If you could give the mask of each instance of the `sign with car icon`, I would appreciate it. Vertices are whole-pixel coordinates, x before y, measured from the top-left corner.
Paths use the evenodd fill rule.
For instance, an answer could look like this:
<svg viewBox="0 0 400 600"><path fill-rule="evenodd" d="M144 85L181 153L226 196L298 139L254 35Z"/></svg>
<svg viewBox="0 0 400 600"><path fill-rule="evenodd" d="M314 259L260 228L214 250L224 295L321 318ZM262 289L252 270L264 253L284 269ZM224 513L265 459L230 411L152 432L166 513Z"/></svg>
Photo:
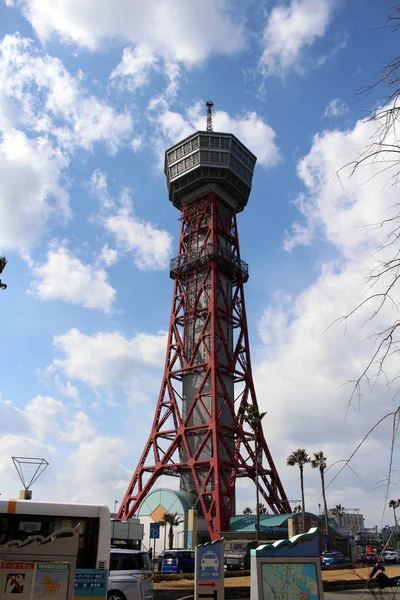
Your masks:
<svg viewBox="0 0 400 600"><path fill-rule="evenodd" d="M207 572L211 571L217 575L219 568L219 561L218 557L216 553L212 551L205 551L201 559L201 570Z"/></svg>
<svg viewBox="0 0 400 600"><path fill-rule="evenodd" d="M218 540L217 542L196 546L195 592L195 600L224 600L224 544L223 540Z"/></svg>

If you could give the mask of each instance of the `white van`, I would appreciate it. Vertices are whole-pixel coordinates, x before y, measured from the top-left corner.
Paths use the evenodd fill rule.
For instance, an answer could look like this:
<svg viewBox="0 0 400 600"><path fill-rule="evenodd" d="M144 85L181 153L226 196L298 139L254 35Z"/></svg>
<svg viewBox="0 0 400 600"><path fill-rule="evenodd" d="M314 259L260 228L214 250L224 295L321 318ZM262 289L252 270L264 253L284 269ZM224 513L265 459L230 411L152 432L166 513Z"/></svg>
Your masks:
<svg viewBox="0 0 400 600"><path fill-rule="evenodd" d="M151 561L148 552L141 550L117 549L112 548L110 558L110 571L108 581L108 592L107 596L108 600L153 600L153 571Z"/></svg>

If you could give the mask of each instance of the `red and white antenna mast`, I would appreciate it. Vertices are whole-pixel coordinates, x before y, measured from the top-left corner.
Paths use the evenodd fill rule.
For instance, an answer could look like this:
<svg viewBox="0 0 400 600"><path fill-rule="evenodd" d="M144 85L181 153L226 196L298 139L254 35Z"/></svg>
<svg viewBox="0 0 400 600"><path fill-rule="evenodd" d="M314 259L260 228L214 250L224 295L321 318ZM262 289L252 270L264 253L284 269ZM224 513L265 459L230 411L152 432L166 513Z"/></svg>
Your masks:
<svg viewBox="0 0 400 600"><path fill-rule="evenodd" d="M212 109L214 105L214 103L210 100L206 102L207 114L207 131L209 132L213 132L212 113Z"/></svg>

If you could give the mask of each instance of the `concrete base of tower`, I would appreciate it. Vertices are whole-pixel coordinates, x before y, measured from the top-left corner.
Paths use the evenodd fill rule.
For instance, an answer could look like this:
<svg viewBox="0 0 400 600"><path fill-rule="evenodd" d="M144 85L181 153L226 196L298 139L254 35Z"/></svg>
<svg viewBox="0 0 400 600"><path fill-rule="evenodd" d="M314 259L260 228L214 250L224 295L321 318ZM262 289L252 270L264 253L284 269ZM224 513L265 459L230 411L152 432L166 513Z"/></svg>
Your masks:
<svg viewBox="0 0 400 600"><path fill-rule="evenodd" d="M156 539L150 539L150 523L162 522L165 514L174 514L181 523L173 528L173 548L194 548L196 544L209 541L209 536L206 524L201 512L201 508L197 495L167 488L159 488L151 491L141 505L137 514L144 527L143 546L149 549L153 549L153 555L157 556L165 549L169 549L169 525L160 527L160 537ZM197 514L193 520L193 509Z"/></svg>

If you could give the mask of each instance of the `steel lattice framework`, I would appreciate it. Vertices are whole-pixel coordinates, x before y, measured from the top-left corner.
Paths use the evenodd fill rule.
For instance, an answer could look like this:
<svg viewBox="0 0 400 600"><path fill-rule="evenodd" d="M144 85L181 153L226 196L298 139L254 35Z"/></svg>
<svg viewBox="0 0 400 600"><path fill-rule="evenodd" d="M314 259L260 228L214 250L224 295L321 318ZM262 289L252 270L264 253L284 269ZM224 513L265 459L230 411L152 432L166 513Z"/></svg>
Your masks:
<svg viewBox="0 0 400 600"><path fill-rule="evenodd" d="M178 257L171 261L171 275L174 285L165 367L152 430L119 511L118 518L128 518L134 514L159 477L165 475L180 477L182 489L196 493L212 540L217 539L222 531L227 531L234 508L236 478L245 477L255 481L257 463L259 493L274 513L285 513L291 510L260 425L253 431L246 425L245 416L249 406L258 406L252 374L243 285L248 280L248 265L241 260L235 208L215 192L204 190L182 206ZM186 390L192 390L190 399Z"/></svg>

